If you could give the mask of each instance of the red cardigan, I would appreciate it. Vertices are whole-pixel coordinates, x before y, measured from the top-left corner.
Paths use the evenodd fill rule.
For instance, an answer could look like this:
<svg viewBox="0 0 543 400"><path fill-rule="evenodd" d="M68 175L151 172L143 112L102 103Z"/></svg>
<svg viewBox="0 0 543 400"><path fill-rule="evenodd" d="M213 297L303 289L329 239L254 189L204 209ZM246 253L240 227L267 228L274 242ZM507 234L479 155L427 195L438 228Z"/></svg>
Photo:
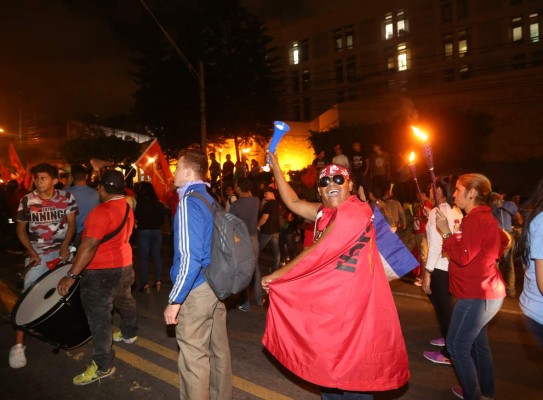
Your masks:
<svg viewBox="0 0 543 400"><path fill-rule="evenodd" d="M490 207L483 205L472 209L468 215L463 218L461 225L461 234L453 235L443 242L443 250L449 256L449 288L452 295L459 299L493 299L504 298L506 294L504 282L497 266L497 262L507 244L507 239L502 233Z"/></svg>

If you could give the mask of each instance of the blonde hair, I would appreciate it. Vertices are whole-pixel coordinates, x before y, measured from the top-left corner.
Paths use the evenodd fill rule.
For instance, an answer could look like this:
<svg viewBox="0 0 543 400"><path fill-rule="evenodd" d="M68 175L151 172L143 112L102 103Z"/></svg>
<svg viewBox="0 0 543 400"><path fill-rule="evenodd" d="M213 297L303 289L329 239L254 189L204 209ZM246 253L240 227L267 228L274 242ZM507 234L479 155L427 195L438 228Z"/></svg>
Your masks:
<svg viewBox="0 0 543 400"><path fill-rule="evenodd" d="M475 204L480 205L489 203L489 198L492 192L491 182L487 177L481 174L473 173L461 175L458 179L458 183L466 188L467 191L473 189L477 192L477 196L475 198Z"/></svg>

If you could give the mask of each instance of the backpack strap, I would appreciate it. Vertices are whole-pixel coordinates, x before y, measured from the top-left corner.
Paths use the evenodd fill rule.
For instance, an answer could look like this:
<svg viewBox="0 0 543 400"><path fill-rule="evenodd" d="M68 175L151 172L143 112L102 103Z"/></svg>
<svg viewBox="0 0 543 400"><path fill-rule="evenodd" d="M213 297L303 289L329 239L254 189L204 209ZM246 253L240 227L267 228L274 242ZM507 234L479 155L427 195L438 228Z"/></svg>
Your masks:
<svg viewBox="0 0 543 400"><path fill-rule="evenodd" d="M102 244L108 241L120 233L120 232L123 228L127 220L129 214L129 210L130 208L127 202L126 206L126 210L124 218L118 228L117 228L112 232L104 236L100 242L100 244Z"/></svg>
<svg viewBox="0 0 543 400"><path fill-rule="evenodd" d="M213 215L215 215L216 210L221 208L219 204L214 199L213 203L215 207L207 200L205 196L200 193L196 192L190 192L185 196L191 196L199 198L206 205Z"/></svg>

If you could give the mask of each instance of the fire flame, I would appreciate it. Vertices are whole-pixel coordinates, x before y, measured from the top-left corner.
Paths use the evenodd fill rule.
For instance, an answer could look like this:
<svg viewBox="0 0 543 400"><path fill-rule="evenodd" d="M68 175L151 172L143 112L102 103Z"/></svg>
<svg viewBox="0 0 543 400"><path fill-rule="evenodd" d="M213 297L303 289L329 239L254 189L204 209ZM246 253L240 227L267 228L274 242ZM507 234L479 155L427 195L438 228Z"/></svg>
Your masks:
<svg viewBox="0 0 543 400"><path fill-rule="evenodd" d="M428 140L428 136L425 132L418 128L414 126L411 126L411 128L415 135L420 138L423 142L426 142Z"/></svg>
<svg viewBox="0 0 543 400"><path fill-rule="evenodd" d="M412 164L414 163L415 159L415 152L412 151L410 154L409 159L409 163Z"/></svg>

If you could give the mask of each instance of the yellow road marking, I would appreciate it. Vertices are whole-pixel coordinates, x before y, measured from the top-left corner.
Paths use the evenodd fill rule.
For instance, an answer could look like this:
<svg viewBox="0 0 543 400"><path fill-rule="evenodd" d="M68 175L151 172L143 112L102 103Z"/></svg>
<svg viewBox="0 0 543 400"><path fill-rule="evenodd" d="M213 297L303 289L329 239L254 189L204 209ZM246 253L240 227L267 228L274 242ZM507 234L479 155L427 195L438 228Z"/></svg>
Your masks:
<svg viewBox="0 0 543 400"><path fill-rule="evenodd" d="M140 357L116 345L115 350L118 358L128 364L175 387L179 387L178 374L159 366ZM234 387L261 399L272 400L294 400L291 398L283 395L249 381L237 376L233 375L232 382ZM174 361L178 360L178 352L174 350L139 336L135 344L141 347Z"/></svg>

